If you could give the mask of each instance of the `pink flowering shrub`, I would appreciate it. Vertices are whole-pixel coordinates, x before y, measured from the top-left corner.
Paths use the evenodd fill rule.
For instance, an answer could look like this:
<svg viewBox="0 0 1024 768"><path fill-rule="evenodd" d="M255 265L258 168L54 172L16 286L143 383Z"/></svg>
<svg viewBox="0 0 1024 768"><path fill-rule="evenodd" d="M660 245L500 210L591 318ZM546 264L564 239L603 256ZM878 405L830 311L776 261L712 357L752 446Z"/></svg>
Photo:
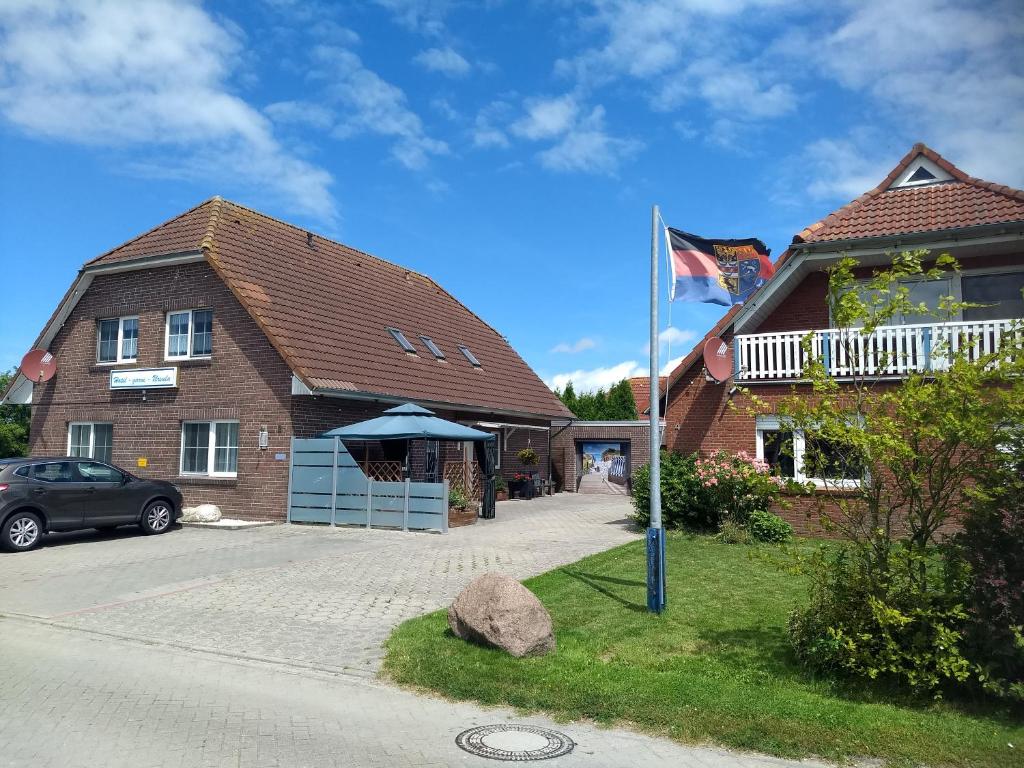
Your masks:
<svg viewBox="0 0 1024 768"><path fill-rule="evenodd" d="M729 519L741 525L746 525L752 512L769 510L787 483L783 478L771 475L769 464L742 451L734 455L719 451L710 457L695 459L695 470L698 481L708 492L719 513L720 519Z"/></svg>
<svg viewBox="0 0 1024 768"><path fill-rule="evenodd" d="M767 511L787 484L784 479L772 476L767 464L742 452L735 455L719 452L709 457L663 452L661 466L662 511L665 526L716 532L727 519L745 527L753 510ZM634 519L640 527L649 525L649 466L645 465L635 472L633 487Z"/></svg>

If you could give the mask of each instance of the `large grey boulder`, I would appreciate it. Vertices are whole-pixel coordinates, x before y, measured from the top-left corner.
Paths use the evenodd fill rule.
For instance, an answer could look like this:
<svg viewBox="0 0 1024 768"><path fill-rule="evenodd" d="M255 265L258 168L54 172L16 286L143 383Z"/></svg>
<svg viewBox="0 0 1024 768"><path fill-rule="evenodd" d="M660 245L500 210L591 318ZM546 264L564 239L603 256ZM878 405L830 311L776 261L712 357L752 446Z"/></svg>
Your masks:
<svg viewBox="0 0 1024 768"><path fill-rule="evenodd" d="M512 577L487 572L473 580L458 596L448 611L448 623L454 634L460 638L500 648L516 657L543 655L553 650L556 644L550 615L535 595Z"/></svg>

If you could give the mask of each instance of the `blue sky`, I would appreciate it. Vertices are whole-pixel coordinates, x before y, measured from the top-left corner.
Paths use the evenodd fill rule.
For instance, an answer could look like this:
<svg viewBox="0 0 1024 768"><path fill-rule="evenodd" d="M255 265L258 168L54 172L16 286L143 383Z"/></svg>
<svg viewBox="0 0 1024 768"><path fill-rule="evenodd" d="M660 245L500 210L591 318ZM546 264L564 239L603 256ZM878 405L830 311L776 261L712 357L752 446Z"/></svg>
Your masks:
<svg viewBox="0 0 1024 768"><path fill-rule="evenodd" d="M16 366L84 261L217 193L431 275L500 331L547 382L593 388L642 371L646 363L650 205L658 203L668 224L707 237L761 237L778 257L796 232L879 182L916 140L924 141L972 175L1024 187L1024 7L1019 2L708 0L481 0L363 0L359 2L74 2L3 0L0 4L0 235L5 303L0 318L0 367ZM677 359L722 314L719 306L675 303L662 354Z"/></svg>

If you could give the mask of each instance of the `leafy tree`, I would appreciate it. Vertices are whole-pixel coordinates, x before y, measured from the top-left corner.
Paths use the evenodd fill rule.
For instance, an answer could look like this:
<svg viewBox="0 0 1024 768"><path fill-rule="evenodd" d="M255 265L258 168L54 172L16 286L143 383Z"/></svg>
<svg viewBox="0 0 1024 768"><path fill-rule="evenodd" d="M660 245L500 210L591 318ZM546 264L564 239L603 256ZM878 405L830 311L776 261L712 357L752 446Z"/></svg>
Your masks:
<svg viewBox="0 0 1024 768"><path fill-rule="evenodd" d="M23 405L4 404L0 406L0 458L14 457L27 455L30 420L30 407ZM5 373L0 373L0 394L4 394L17 374L16 369Z"/></svg>
<svg viewBox="0 0 1024 768"><path fill-rule="evenodd" d="M779 419L804 435L808 473L822 478L824 485L822 523L846 542L832 555L820 557L812 566L812 605L794 615L790 630L799 656L813 665L868 677L891 675L922 691L936 692L941 685L968 677L968 662L961 656L964 619L962 593L950 584L951 573L937 551L944 530L969 503L976 479L995 471L1010 428L1024 421L1024 349L1020 332L1004 334L999 353L980 354L974 339L963 338L956 344L934 340L931 357L935 370L908 375L901 383L883 383L865 371L896 364L907 350L883 340L872 346L864 341L878 328L907 313L947 319L965 305L947 295L934 308L910 301L908 281L939 278L958 265L946 254L925 266L926 250L896 254L890 268L876 272L866 286L858 286L855 259L844 258L829 268L828 299L836 331L834 355L861 362L842 383L829 375L823 356L815 352L813 333L803 340L811 393L795 393L778 404ZM754 398L756 408L766 407Z"/></svg>
<svg viewBox="0 0 1024 768"><path fill-rule="evenodd" d="M608 393L606 413L605 418L609 420L634 420L638 418L638 408L628 379L623 379L612 387Z"/></svg>
<svg viewBox="0 0 1024 768"><path fill-rule="evenodd" d="M564 391L555 390L556 394L569 409L581 420L593 421L614 420L629 420L637 418L637 410L628 379L623 379L609 390L599 389L592 393L576 393L570 380Z"/></svg>

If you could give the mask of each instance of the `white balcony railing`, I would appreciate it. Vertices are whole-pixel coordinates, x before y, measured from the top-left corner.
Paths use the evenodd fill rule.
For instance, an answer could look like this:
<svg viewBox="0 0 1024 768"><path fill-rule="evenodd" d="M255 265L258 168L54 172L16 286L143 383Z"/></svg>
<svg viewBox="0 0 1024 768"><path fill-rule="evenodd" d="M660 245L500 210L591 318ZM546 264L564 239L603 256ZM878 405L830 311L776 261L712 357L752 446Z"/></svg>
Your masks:
<svg viewBox="0 0 1024 768"><path fill-rule="evenodd" d="M854 330L823 329L813 332L809 352L813 359L821 358L829 375L838 378L861 376L881 378L905 376L910 373L940 370L947 366L951 356L963 351L971 361L1000 350L1007 334L1012 332L1019 343L1022 331L1018 320L987 320L971 322L958 322L880 327L870 334ZM735 339L736 379L749 383L800 379L808 362L808 353L801 343L810 331L737 335Z"/></svg>

